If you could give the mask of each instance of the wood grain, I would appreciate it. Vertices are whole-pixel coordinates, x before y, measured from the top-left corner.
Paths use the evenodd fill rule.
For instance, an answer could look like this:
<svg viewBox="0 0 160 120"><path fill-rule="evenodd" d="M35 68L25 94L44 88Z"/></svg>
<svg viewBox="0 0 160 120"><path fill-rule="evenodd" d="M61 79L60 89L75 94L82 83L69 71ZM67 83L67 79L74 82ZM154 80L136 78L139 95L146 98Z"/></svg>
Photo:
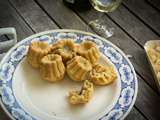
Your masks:
<svg viewBox="0 0 160 120"><path fill-rule="evenodd" d="M142 46L144 46L144 45L148 40L159 39L160 37L157 35L142 22L130 12L122 5L118 8L118 9L113 12L108 14L115 22L119 25L131 36Z"/></svg>
<svg viewBox="0 0 160 120"><path fill-rule="evenodd" d="M120 6L117 10L109 14L108 14L111 18L112 19L122 28L123 28L123 30L133 38L143 47L145 43L149 40L159 39L159 36L158 36L150 29L138 19L126 9L125 8L124 6ZM146 64L146 70L145 75L142 76L146 79L149 79L146 81L148 81L154 80L149 77L150 76L152 76L152 74L147 74L150 73L149 66L148 68L148 64L146 61L145 66ZM145 58L145 55L142 56ZM147 82L149 83L151 82Z"/></svg>
<svg viewBox="0 0 160 120"><path fill-rule="evenodd" d="M135 108L134 106L130 113L125 119L126 120L146 120L146 118L142 116L142 114L138 112Z"/></svg>
<svg viewBox="0 0 160 120"><path fill-rule="evenodd" d="M144 0L125 0L124 3L125 6L133 12L137 16L143 21L147 24L160 35L160 23L159 25L160 17L160 13L152 7Z"/></svg>
<svg viewBox="0 0 160 120"><path fill-rule="evenodd" d="M65 6L62 1L63 0L36 0L47 12L53 19L65 29L65 28L72 29L86 30L87 28L87 27L83 21L70 9L66 7Z"/></svg>
<svg viewBox="0 0 160 120"><path fill-rule="evenodd" d="M32 34L32 29L31 31L27 25L16 12L10 5L7 1L3 0L1 1L0 2L0 27L15 27L17 31L18 36L18 40L20 40Z"/></svg>
<svg viewBox="0 0 160 120"><path fill-rule="evenodd" d="M147 0L147 2L149 2L151 4L160 11L160 1L158 0Z"/></svg>
<svg viewBox="0 0 160 120"><path fill-rule="evenodd" d="M157 89L154 81L152 76L147 73L150 72L150 67L149 69L148 63L145 56L144 50L138 45L129 38L130 37L122 38L122 40L118 40L121 35L121 33L117 33L117 37L113 37L115 40L116 45L118 46L122 45L121 46L120 48L126 51L127 54L130 54L134 56L134 58L133 58L136 69L147 81L155 90ZM72 22L74 23L74 21L79 22L79 24L72 24L70 25L71 24L65 21L68 19L70 19L70 16L74 16L72 14L73 11L72 11L68 8L64 6L61 0L54 2L56 1L46 0L48 1L42 0L38 0L39 3L54 20L63 28L65 28L67 25L70 28L74 28L76 27L78 29L82 29L81 27L84 26L84 22L81 22L81 20L79 20L79 17L72 17ZM91 14L94 12L90 12L89 11L88 16L93 16L89 18L91 19L90 20L96 19L99 15L97 14ZM65 15L66 16L65 18L67 19L59 20L64 17L61 17L55 12L55 14L53 14L53 10L54 11L60 12L65 14L63 16ZM132 46L133 49L128 49L128 46L130 46L130 44L134 44ZM87 24L84 29L85 31ZM85 14L83 11L82 14ZM117 32L119 30L118 28ZM107 25L109 25L108 23ZM125 36L127 36L126 34ZM66 15L67 13L67 16ZM137 54L138 53L140 54Z"/></svg>
<svg viewBox="0 0 160 120"><path fill-rule="evenodd" d="M39 32L47 30L56 29L58 28L56 24L50 19L38 5L34 2L32 1L34 0L23 0L23 2L20 0L10 0L11 3L17 10L22 16L25 20L34 31Z"/></svg>
<svg viewBox="0 0 160 120"><path fill-rule="evenodd" d="M16 17L10 23L10 25L13 25L19 28L18 31L18 36L27 36L29 35L22 30L21 32L21 29L25 29L25 31L30 31L30 34L33 34L32 28L35 32L43 31L43 25L45 30L52 28L49 23L52 23L54 27L58 27L56 26L57 22L59 27L63 28L73 28L77 29L86 30L87 26L85 23L89 22L88 21L97 17L97 14L93 13L91 9L91 13L86 12L82 13L77 16L73 11L67 8L63 5L61 0L60 1L52 0L38 0L38 5L39 3L41 7L45 7L41 9L33 0L28 0L30 1L29 5L26 5L26 9L28 9L30 5L31 7L32 5L32 11L36 11L32 13L34 14L28 13L26 13L31 11L24 10L26 4L17 3L12 3L18 12L18 14L14 11L16 10L7 5L7 7L3 7L3 9L5 9L9 7L12 11L8 11L9 13L6 12L3 16L8 16L5 14L10 14ZM144 77L148 77L147 82L153 87L154 87L154 83L152 78L150 75L146 76L147 72L146 70L144 69L150 69L147 67L145 67L147 61L146 60L144 52L142 48L136 43L120 28L109 19L105 16L103 19L105 20L105 24L111 27L116 27L115 36L109 40L114 43L127 53L131 54L135 57L131 60L135 67L138 72ZM136 102L136 106L129 115L126 119L129 120L141 120L146 119L138 112L140 111L149 119L158 119L159 117L157 110L157 109L159 106L160 101L159 101L159 97L139 76L138 78L140 87L138 97ZM40 16L45 16L42 20L42 22L35 22L39 19L38 18L33 16L35 13L39 15ZM0 113L0 119L4 118L1 115L1 110ZM0 26L4 27L3 26L3 22L1 23L0 21ZM24 23L26 27L25 27L20 25L23 23ZM46 12L48 13L50 17L46 16ZM2 10L0 5L0 15ZM7 120L7 117L2 120ZM85 21L85 22L81 19L82 17ZM22 17L18 16L19 13ZM43 13L43 9L45 9L45 12L44 11ZM158 105L156 109L155 106ZM56 24L53 22L56 21ZM151 72L149 71L148 71L149 74ZM158 102L157 104L153 103ZM14 2L18 1L14 0ZM41 12L37 13L39 11ZM136 110L139 109L139 111ZM47 22L44 21L46 20ZM30 27L27 26L29 25Z"/></svg>
<svg viewBox="0 0 160 120"><path fill-rule="evenodd" d="M102 18L100 19L104 19L106 25L111 26L109 27L114 27L116 28L115 35L116 36L114 36L109 40L111 41L117 45L125 51L125 52L130 53L130 52L136 55L135 60L133 63L135 63L136 60L140 60L138 59L141 58L141 64L144 64L144 57L145 55L143 49L137 44L129 37L118 27L111 21L107 18ZM146 115L146 114L150 114L149 111L145 110L143 110L143 108L150 109L146 107L149 107L147 106L148 102L151 102L152 103L150 99L150 95L147 96L149 97L147 101L141 101L146 103L142 105L144 106L138 106L141 102L138 102L137 104L138 108L137 106L138 110L140 108L141 111ZM85 13L79 13L80 17L81 17L88 22L91 20L86 18L92 17L93 20L93 16L96 17L97 15L98 14L93 14L93 12L89 12L88 15L89 16L82 16L82 14L84 15ZM154 91L141 79L139 79L143 82L142 85L147 85L142 87L144 90L145 91L147 89L151 89L149 90ZM140 97L136 99L142 100L141 99L141 97L145 97L143 96L146 94L140 94ZM154 92L153 92L156 97L156 100L160 99L159 98L159 96ZM155 118L158 116L154 117L153 115L149 115L153 118ZM59 22L60 27L62 25L64 24ZM140 64L138 69L139 69L143 66L141 65ZM129 46L133 47L132 48L131 50ZM52 7L56 7L54 6L49 6ZM53 17L55 16L50 15ZM55 18L54 18L55 20L57 19ZM146 69L145 67L144 70ZM154 109L153 111L155 112ZM50 9L52 9L51 7ZM153 80L152 82L154 82ZM140 92L141 93L141 89Z"/></svg>
<svg viewBox="0 0 160 120"><path fill-rule="evenodd" d="M131 60L137 72L142 76L143 76L148 83L156 90L157 90L157 88L154 80L151 74L147 74L150 73L151 73L150 66L149 68L148 62L146 58L146 55L144 49L143 49L131 38L112 21L106 16L102 16L104 17L100 18L104 20L104 25L105 25L109 28L111 27L115 28L114 35L108 40L110 41L116 45L120 48L127 54L129 54L133 56L133 58ZM98 12L92 9L93 10L88 11L84 13L78 13L86 22L90 22L88 21L98 18L95 16L98 16Z"/></svg>
<svg viewBox="0 0 160 120"><path fill-rule="evenodd" d="M4 111L0 105L0 120L10 120L10 119Z"/></svg>
<svg viewBox="0 0 160 120"><path fill-rule="evenodd" d="M38 3L41 4L43 4L44 9L45 7L47 11L45 12L51 13L51 11L53 8L55 12L56 11L61 10L58 12L60 12L64 13L65 10L65 14L67 14L69 17L71 13L72 16L72 12L70 12L71 10L66 11L66 9L69 9L66 7L62 5L64 4L60 1L55 4L54 5L55 2L54 1L50 2L52 1L48 2L51 4L44 4L43 3L45 2L42 0L42 3ZM52 16L57 22L58 20L60 24L59 25L64 28L66 26L70 24L68 23L64 23L63 21L59 21L59 18L57 20L57 16L56 18L55 15L50 14L51 18ZM22 3L21 6L22 7L16 6L18 10L22 15L23 17L25 13L26 12L24 12L20 9L25 7L23 5ZM32 9L37 8L35 9L39 9L34 5L35 3L34 2L30 0L30 4L32 4ZM81 29L81 26L80 28L76 25L72 26L74 25L70 25L69 29L70 28L71 28L75 26L79 29ZM78 18L76 17L71 20L76 21L77 21L80 19L76 19ZM83 24L81 21L79 21L79 25L83 26L84 22ZM17 4L15 0L14 0L13 4ZM27 19L29 19L28 15L27 17L26 15ZM32 19L32 20L36 21L37 20ZM48 10L47 8L48 6L49 8ZM58 5L61 7L56 6ZM40 27L36 27L39 28L40 30ZM27 6L26 10L28 8ZM32 25L34 23L33 21ZM46 27L47 29L47 24Z"/></svg>
<svg viewBox="0 0 160 120"><path fill-rule="evenodd" d="M32 34L33 34L33 32L28 26L25 22L19 15L15 10L8 2L9 1L2 1L4 0L0 1L0 27L14 27L16 28L18 40L20 40ZM10 120L10 119L3 110L1 106L0 107L0 120Z"/></svg>
<svg viewBox="0 0 160 120"><path fill-rule="evenodd" d="M147 118L151 120L159 120L160 118L159 110L160 106L160 99L159 95L156 94L142 79L138 76L139 89L137 90L139 90L136 102L135 104L138 109L145 115L146 115Z"/></svg>
<svg viewBox="0 0 160 120"><path fill-rule="evenodd" d="M147 60L145 64L146 57L145 59L145 57L144 50L139 46L132 41L130 37L129 37L119 28L109 19L105 16L102 18L105 22L103 23L109 27L114 27L115 29L115 34L111 39L110 37L110 41L117 45L126 53L130 54L134 56L133 60L132 58L131 60L136 70L144 77L144 75L142 72L144 72L145 69L148 70L149 70ZM152 90L140 77L138 77L139 85L139 92L135 106L149 119L154 119L159 118L158 112L157 114L158 109L155 109L155 102L158 107L160 105L159 102L160 102L159 95ZM94 15L96 17L97 12L93 12L95 11L93 10L90 11L85 13L79 13L79 14L82 18L88 22L92 19ZM152 79L147 79L150 84L154 84L154 80ZM145 75L149 76L147 77L153 77L148 73L152 73L149 71L145 71L146 72ZM156 96L156 98L152 98L152 96ZM144 67L143 70L140 68ZM157 115L153 114L156 112ZM138 62L139 66L137 64Z"/></svg>

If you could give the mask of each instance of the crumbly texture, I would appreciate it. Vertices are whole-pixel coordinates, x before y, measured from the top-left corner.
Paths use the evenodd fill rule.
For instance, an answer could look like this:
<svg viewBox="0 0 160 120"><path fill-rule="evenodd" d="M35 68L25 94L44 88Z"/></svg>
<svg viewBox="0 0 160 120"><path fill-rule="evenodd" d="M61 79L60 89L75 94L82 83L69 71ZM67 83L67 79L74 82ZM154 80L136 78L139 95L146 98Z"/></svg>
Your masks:
<svg viewBox="0 0 160 120"><path fill-rule="evenodd" d="M29 49L27 55L27 59L29 63L30 65L31 63L31 66L35 68L39 68L40 64L40 62L42 58L43 57L48 54L51 49L50 48L49 44L45 42L35 41L37 42L32 42L29 47Z"/></svg>
<svg viewBox="0 0 160 120"><path fill-rule="evenodd" d="M54 44L52 46L52 53L58 54L62 56L63 62L66 62L75 56L76 56L76 51L75 53L76 46L74 42L72 41L74 40L67 39L65 40L60 40Z"/></svg>
<svg viewBox="0 0 160 120"><path fill-rule="evenodd" d="M62 59L60 55L56 54L49 54L42 58L40 68L40 74L42 78L43 79L48 81L53 82L59 81L63 79L65 74L65 67L62 61Z"/></svg>
<svg viewBox="0 0 160 120"><path fill-rule="evenodd" d="M82 87L80 91L74 90L69 92L69 96L68 97L70 104L74 104L75 105L80 104L84 104L90 101L93 95L94 88L93 87L93 83L97 85L107 85L113 82L117 77L113 67L107 66L105 67L99 64L97 64L98 58L99 60L100 54L99 50L96 46L96 44L90 41L85 41L79 44L75 44L72 40L68 39L64 40L60 40L51 46L50 47L48 43L38 41L36 42L32 42L30 46L28 51L27 58L28 62L35 68L38 68L42 79L52 82L56 82L62 80L64 80L63 79L65 75L65 70L70 79L72 80L80 82L84 82ZM160 65L160 60L157 60L157 56L153 56L153 60L156 64L157 66L156 67ZM160 77L160 69L158 73L159 79ZM156 49L160 51L160 47Z"/></svg>
<svg viewBox="0 0 160 120"><path fill-rule="evenodd" d="M69 101L70 103L75 105L78 104L84 104L90 101L93 95L94 88L93 87L93 83L89 82L91 81L85 80L82 87L80 91L78 91L74 90L69 92L69 97L68 95Z"/></svg>
<svg viewBox="0 0 160 120"><path fill-rule="evenodd" d="M100 57L100 53L98 48L97 48L95 43L90 41L86 41L82 42L79 46L77 50L79 51L77 51L79 55L83 56L84 57L88 60L89 60L90 63L94 65L98 60Z"/></svg>
<svg viewBox="0 0 160 120"><path fill-rule="evenodd" d="M72 80L77 81L82 81L88 78L88 75L91 70L92 70L92 66L88 60L80 56L77 56L75 57L69 61L67 62L66 69L68 75Z"/></svg>
<svg viewBox="0 0 160 120"><path fill-rule="evenodd" d="M153 47L148 49L147 52L149 56L149 58L153 67L154 70L156 74L158 80L160 80L160 46L155 46Z"/></svg>
<svg viewBox="0 0 160 120"><path fill-rule="evenodd" d="M100 64L96 64L93 68L89 75L89 78L94 84L99 85L107 85L111 83L116 80L117 76L115 72L113 67L111 66L103 66Z"/></svg>

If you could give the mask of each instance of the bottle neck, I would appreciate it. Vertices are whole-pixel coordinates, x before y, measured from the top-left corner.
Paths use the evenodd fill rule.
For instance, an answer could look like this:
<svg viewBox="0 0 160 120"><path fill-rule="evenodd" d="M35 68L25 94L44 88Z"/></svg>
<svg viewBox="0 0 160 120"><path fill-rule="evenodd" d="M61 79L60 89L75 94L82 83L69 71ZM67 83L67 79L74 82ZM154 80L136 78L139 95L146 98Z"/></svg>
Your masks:
<svg viewBox="0 0 160 120"><path fill-rule="evenodd" d="M63 0L64 4L70 8L76 10L81 11L85 11L90 9L91 8L91 4L90 4L89 0Z"/></svg>

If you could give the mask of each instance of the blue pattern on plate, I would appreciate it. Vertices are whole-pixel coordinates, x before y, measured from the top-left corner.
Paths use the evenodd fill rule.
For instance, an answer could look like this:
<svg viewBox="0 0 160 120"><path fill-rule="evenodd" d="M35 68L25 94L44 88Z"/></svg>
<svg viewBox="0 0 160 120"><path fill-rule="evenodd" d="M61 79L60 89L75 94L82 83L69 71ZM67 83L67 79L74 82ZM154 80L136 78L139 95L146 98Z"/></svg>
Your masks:
<svg viewBox="0 0 160 120"><path fill-rule="evenodd" d="M63 32L59 31L61 32L55 32L45 35L40 36L26 41L21 41L19 45L14 49L12 51L6 58L6 59L0 68L0 90L2 102L5 107L7 110L15 119L20 120L36 120L36 118L35 118L28 113L20 106L15 97L13 93L12 86L12 77L16 68L18 64L23 58L26 54L28 49L28 45L33 41L45 41L51 44L56 41L60 39L65 39L67 38L74 39L75 42L79 43L84 40L90 40L96 43L98 46L100 50L105 56L109 58L109 59L115 66L120 76L121 80L121 92L118 100L114 106L107 114L100 118L98 119L103 120L117 120L123 117L123 116L127 111L132 103L133 99L135 95L136 83L136 77L133 71L133 70L128 62L120 52L110 44L106 42L101 40L98 38L94 36L86 35L81 33L67 32Z"/></svg>

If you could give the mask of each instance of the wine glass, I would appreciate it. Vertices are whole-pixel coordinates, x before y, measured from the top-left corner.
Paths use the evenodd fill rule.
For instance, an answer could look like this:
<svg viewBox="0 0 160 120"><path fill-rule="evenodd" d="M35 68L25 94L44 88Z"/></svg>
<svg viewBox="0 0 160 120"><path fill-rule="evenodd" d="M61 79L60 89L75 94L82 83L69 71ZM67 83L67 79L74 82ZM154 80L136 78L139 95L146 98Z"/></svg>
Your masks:
<svg viewBox="0 0 160 120"><path fill-rule="evenodd" d="M100 12L106 13L114 11L120 4L122 1L123 0L90 0L90 2L94 8L96 10ZM105 37L106 38L107 38L111 37L114 33L114 28L106 28L108 27L103 24L103 20L101 19L102 20L98 19L95 19L97 20L93 20L89 22L89 27L90 25L92 29L97 33ZM100 16L99 17L100 19Z"/></svg>

